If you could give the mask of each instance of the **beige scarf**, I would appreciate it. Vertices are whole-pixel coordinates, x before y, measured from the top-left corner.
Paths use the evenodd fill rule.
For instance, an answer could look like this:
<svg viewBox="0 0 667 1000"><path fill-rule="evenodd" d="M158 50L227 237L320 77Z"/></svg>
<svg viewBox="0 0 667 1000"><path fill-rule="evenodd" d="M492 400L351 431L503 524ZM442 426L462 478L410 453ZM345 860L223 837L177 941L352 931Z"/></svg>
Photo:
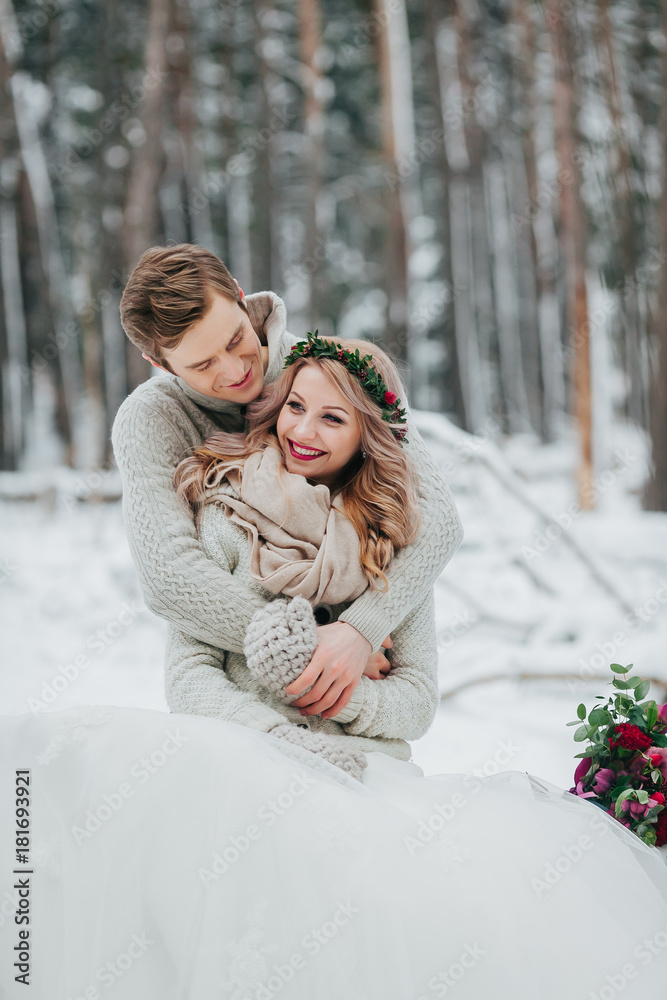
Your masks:
<svg viewBox="0 0 667 1000"><path fill-rule="evenodd" d="M269 446L262 452L254 453L243 462L216 468L206 481L207 500L223 507L228 517L247 532L251 551L250 566L252 576L272 593L303 597L314 603L338 604L356 599L370 584L360 565L358 536L350 520L332 505L329 489L324 485L312 485L302 476L287 471L277 447ZM222 492L225 479L235 493Z"/></svg>

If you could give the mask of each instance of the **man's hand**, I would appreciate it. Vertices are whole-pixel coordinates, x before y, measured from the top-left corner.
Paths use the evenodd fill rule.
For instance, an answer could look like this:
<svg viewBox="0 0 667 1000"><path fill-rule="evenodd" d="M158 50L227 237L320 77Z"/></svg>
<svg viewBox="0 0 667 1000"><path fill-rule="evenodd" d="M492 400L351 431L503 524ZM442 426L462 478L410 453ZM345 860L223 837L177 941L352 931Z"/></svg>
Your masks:
<svg viewBox="0 0 667 1000"><path fill-rule="evenodd" d="M296 695L310 687L309 691L291 704L301 709L301 715L320 715L325 718L335 715L347 705L368 662L371 651L370 643L351 624L340 622L318 627L318 646L309 664L299 677L284 689L287 695Z"/></svg>
<svg viewBox="0 0 667 1000"><path fill-rule="evenodd" d="M382 649L389 649L393 647L393 641L389 635L382 643L382 648L370 656L363 672L369 678L375 680L384 678L391 668L391 664Z"/></svg>

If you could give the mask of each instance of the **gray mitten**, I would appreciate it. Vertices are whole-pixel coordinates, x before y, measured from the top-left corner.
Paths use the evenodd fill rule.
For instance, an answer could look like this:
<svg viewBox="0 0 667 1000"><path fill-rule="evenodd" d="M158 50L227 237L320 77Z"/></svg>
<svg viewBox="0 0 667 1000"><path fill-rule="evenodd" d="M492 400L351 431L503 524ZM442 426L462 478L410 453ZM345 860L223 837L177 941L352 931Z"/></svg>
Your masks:
<svg viewBox="0 0 667 1000"><path fill-rule="evenodd" d="M304 597L296 596L289 602L282 600L272 601L253 615L245 637L244 650L248 668L254 679L285 704L289 704L298 695L286 696L284 689L305 670L317 647L317 628L311 605Z"/></svg>
<svg viewBox="0 0 667 1000"><path fill-rule="evenodd" d="M270 734L317 754L344 771L357 780L362 782L362 774L367 765L367 761L364 752L354 748L345 746L346 738L313 732L306 728L288 723L278 725L269 730Z"/></svg>

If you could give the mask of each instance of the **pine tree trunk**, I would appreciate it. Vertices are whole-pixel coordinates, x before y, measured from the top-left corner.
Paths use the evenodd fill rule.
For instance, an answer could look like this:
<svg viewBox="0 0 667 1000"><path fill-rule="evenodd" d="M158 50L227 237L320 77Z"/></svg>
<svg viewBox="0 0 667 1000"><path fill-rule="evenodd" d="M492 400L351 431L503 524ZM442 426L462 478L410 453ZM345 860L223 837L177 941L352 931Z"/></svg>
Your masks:
<svg viewBox="0 0 667 1000"><path fill-rule="evenodd" d="M318 57L321 44L321 32L320 13L318 0L298 0L298 8L300 28L300 50L302 67L303 87L305 95L304 110L304 136L306 144L305 188L306 192L304 261L318 262L322 256L320 247L321 237L318 225L317 211L320 192L323 148L324 112L321 96L322 80ZM317 326L320 283L316 278L321 268L313 266L306 269L308 288L306 309L310 328Z"/></svg>
<svg viewBox="0 0 667 1000"><path fill-rule="evenodd" d="M444 249L444 277L446 296L442 329L442 335L448 361L449 387L451 402L449 408L461 426L465 426L465 414L456 338L454 298L456 293L453 274L453 251L449 201L451 182L451 171L447 155L445 140L445 109L444 99L445 83L440 70L437 41L441 20L451 15L451 0L445 0L438 7L433 3L427 3L428 49L433 85L433 99L442 132L442 140L438 141L437 166L440 174L443 194L442 209L439 221L440 236Z"/></svg>
<svg viewBox="0 0 667 1000"><path fill-rule="evenodd" d="M421 213L415 150L416 142L414 118L410 45L407 15L404 0L374 0L378 26L379 64L382 109L383 149L386 182L385 195L388 208L387 259L385 284L389 303L386 342L389 351L396 357L410 364L409 390L413 393L423 382L422 355L414 320L415 303L410 276L409 263L412 250L410 227L412 220Z"/></svg>
<svg viewBox="0 0 667 1000"><path fill-rule="evenodd" d="M6 51L4 37L0 32L0 110L3 126L0 136L0 158L2 165L0 176L0 285L1 293L0 336L0 469L14 470L18 467L24 448L24 431L30 388L30 371L28 365L27 331L22 292L16 210L17 181L20 161L11 89L11 54ZM6 17L8 12L0 7L0 16Z"/></svg>
<svg viewBox="0 0 667 1000"><path fill-rule="evenodd" d="M582 177L577 152L577 97L574 64L574 38L567 16L561 13L558 0L546 0L545 7L551 42L555 74L554 101L555 143L560 176L559 195L560 224L559 239L565 264L568 327L572 346L572 365L573 411L580 442L580 453L577 474L578 501L583 510L594 507L592 453L591 398L589 319L586 283L586 216L581 194Z"/></svg>
<svg viewBox="0 0 667 1000"><path fill-rule="evenodd" d="M143 144L135 151L129 175L122 237L126 272L130 273L141 255L156 240L158 233L158 189L164 166L164 157L161 143L163 110L167 76L167 57L166 42L170 21L169 0L150 0L148 30L145 52L144 98L141 119L146 138ZM130 391L150 374L150 367L133 345L128 344L127 362L128 368L128 382Z"/></svg>
<svg viewBox="0 0 667 1000"><path fill-rule="evenodd" d="M667 512L667 265L663 254L657 305L651 318L652 363L649 397L650 430L652 450L652 467L644 498L646 509ZM662 248L667 247L667 99L663 97L660 131L662 147L662 190L659 208L659 234ZM663 51L663 84L667 77L667 47ZM663 5L663 32L667 38L667 5Z"/></svg>
<svg viewBox="0 0 667 1000"><path fill-rule="evenodd" d="M449 102L450 92L461 92L460 78L457 74L457 62L461 52L459 36L454 32L454 24L442 21L435 40L439 76L447 161L449 169L448 206L455 343L465 429L474 433L483 427L487 417L488 401L486 381L481 363L476 309L476 285L473 262L470 186L467 175L470 163L466 142L461 103Z"/></svg>

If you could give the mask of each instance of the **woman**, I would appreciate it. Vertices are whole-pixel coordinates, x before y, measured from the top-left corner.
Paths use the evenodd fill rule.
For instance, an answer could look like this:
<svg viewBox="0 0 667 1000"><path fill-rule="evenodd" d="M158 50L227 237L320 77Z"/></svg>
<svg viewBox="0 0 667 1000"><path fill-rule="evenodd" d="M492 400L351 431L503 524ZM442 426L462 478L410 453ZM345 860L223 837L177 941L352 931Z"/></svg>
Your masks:
<svg viewBox="0 0 667 1000"><path fill-rule="evenodd" d="M217 433L177 468L175 479L179 494L195 511L200 540L207 554L268 601L282 595L305 598L314 605L315 622L305 604L258 613L252 638L251 672L242 653L226 654L171 628L167 656L167 698L172 711L209 715L240 723L313 747L311 734L300 734L285 723L304 724L319 735L319 752L324 752L321 736L347 736L345 753L358 752L347 768L354 772L367 763L361 751L381 751L398 759L410 759L408 740L421 737L431 725L438 701L433 595L410 612L391 638L393 667L385 680L373 660L345 708L338 708L344 680L335 684L336 703L320 714L316 712L320 681L305 699L295 699L296 685L277 684L270 690L262 673L270 672L262 637L276 628L282 615L296 616L303 644L308 623L310 643L297 657L292 634L287 640L292 681L306 668L316 645L315 621L331 622L368 586L386 587L384 572L395 553L414 538L420 528L414 474L401 445L406 429L399 394L403 391L397 371L385 353L363 341L344 341L345 347L313 337L293 351L282 374L249 409L249 435ZM341 754L342 746L329 743L330 751ZM338 354L348 357L352 371L341 362ZM362 360L374 356L374 366Z"/></svg>
<svg viewBox="0 0 667 1000"><path fill-rule="evenodd" d="M364 432L361 414L398 444L404 428L399 400L377 398L376 385L391 378L383 358L360 369L343 348L325 369L326 343L308 339L310 360L295 362L288 395L260 450L240 445L236 456L205 449L181 472L180 487L193 500L210 499L200 511L201 540L239 571L251 573L260 596L298 591L290 604L274 600L259 611L244 663L239 652L220 669L192 650L194 669L183 678L217 670L219 703L234 700L233 721L114 708L2 720L3 787L14 787L14 772L31 770L30 861L20 861L14 828L0 847L18 873L6 880L7 919L0 929L0 968L18 997L13 962L30 964L38 996L263 1000L276 997L327 1000L421 1000L442 997L564 1000L659 995L667 969L667 874L661 856L593 805L526 774L510 771L483 780L457 774L424 778L417 767L390 754L418 712L401 713L404 700L423 683L423 713L433 713L434 686L417 661L418 628L395 639L389 676L365 682L351 713L364 714L366 699L385 701L378 718L356 733L344 708L319 726L314 723L320 693L315 682L305 712L286 704L311 679L303 669L312 639L302 597L333 608L359 586L379 585L393 551L410 538L410 472L401 462L386 468ZM371 528L357 530L355 518L369 455L376 464L367 491L382 486L366 513ZM279 457L272 497L281 502L278 523L266 505L262 467ZM25 914L24 899L32 899L30 938L18 940L14 914ZM331 764L337 753L364 757L355 770ZM300 659L298 684L279 682L291 674L290 649ZM314 753L284 737L285 730L313 740ZM291 509L301 487L309 518ZM347 517L355 532L354 545L338 532ZM40 752L49 759L48 774L34 762ZM399 689L405 663L412 672Z"/></svg>

